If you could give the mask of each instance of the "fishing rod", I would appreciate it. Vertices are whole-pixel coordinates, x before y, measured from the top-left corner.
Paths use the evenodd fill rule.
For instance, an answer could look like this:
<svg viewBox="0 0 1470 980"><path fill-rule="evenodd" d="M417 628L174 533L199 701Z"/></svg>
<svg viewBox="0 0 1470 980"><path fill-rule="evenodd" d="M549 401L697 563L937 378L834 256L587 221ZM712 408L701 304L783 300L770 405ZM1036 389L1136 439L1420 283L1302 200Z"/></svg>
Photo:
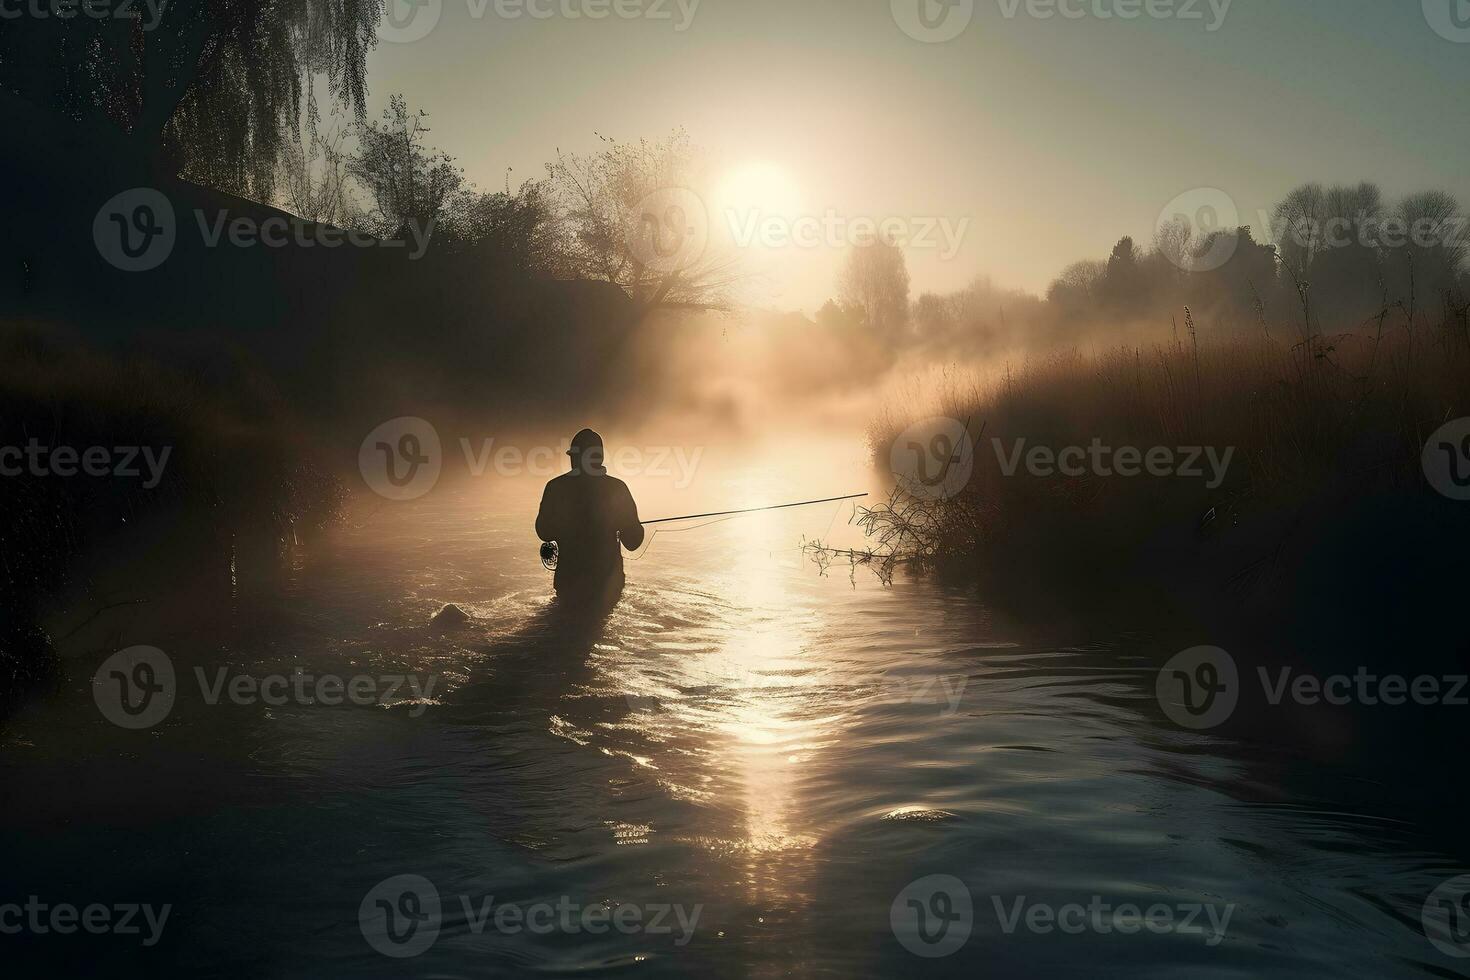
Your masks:
<svg viewBox="0 0 1470 980"><path fill-rule="evenodd" d="M730 516L758 512L791 508L857 499L867 497L867 493L856 494L790 503L738 510L689 515L639 522L644 526L710 517Z"/></svg>
<svg viewBox="0 0 1470 980"><path fill-rule="evenodd" d="M639 522L643 526L649 526L705 518L731 517L740 515L800 507L865 498L867 493L855 494L736 510L695 514L644 521ZM549 569L555 569L558 561L558 548L555 541L543 542L540 551L542 564Z"/></svg>

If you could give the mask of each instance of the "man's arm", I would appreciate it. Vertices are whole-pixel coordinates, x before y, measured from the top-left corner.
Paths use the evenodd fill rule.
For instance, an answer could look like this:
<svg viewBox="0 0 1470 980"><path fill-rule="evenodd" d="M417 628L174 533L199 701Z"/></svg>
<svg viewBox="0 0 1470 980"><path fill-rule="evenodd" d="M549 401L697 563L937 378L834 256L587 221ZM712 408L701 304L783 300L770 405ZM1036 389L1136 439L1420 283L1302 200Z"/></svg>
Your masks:
<svg viewBox="0 0 1470 980"><path fill-rule="evenodd" d="M622 518L619 523L618 533L621 544L630 551L635 551L642 546L645 535L645 529L640 522L636 504L626 486L623 484L622 493L624 498Z"/></svg>
<svg viewBox="0 0 1470 980"><path fill-rule="evenodd" d="M536 533L541 541L551 541L558 540L558 532L560 528L559 509L553 500L554 494L552 487L549 483L544 491L535 524Z"/></svg>

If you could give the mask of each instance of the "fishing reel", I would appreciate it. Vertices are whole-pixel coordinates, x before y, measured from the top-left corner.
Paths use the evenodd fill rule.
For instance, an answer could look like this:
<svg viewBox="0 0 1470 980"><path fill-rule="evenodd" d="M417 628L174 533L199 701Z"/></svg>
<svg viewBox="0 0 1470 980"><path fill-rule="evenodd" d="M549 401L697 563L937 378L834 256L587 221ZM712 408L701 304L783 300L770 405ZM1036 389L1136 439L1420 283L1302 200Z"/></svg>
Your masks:
<svg viewBox="0 0 1470 980"><path fill-rule="evenodd" d="M544 567L554 571L557 567L559 553L557 543L553 541L546 541L541 544L540 551L540 560Z"/></svg>

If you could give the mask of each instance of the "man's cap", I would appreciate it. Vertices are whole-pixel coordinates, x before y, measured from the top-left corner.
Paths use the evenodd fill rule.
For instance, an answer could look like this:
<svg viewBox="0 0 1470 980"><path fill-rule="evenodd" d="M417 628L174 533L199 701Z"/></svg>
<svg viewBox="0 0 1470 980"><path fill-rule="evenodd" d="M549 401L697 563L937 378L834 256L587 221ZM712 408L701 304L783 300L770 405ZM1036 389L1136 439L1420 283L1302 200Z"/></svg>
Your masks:
<svg viewBox="0 0 1470 980"><path fill-rule="evenodd" d="M567 455L578 454L594 448L600 450L604 449L602 437L592 429L583 429L573 437Z"/></svg>

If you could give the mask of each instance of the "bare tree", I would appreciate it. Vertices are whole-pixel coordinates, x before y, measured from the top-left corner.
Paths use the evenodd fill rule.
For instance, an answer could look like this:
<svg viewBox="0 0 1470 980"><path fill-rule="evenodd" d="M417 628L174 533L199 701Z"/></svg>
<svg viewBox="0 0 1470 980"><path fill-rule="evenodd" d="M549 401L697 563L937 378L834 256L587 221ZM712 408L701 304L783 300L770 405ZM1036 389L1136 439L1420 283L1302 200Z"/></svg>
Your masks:
<svg viewBox="0 0 1470 980"><path fill-rule="evenodd" d="M1456 198L1445 192L1430 191L1410 194L1390 212L1395 227L1384 227L1386 277L1394 299L1407 303L1417 299L1427 302L1437 302L1445 292L1455 287L1470 255L1470 241L1467 237L1467 219Z"/></svg>
<svg viewBox="0 0 1470 980"><path fill-rule="evenodd" d="M1171 219L1160 224L1155 231L1153 244L1154 252L1165 257L1178 271L1187 271L1190 266L1190 257L1196 244L1194 230L1190 221L1182 215L1177 215Z"/></svg>
<svg viewBox="0 0 1470 980"><path fill-rule="evenodd" d="M347 132L346 127L335 127L322 134L314 122L309 122L307 138L304 142L299 138L284 149L276 182L278 197L282 206L307 220L347 228L361 227L365 221L352 190L348 169L350 156L344 148Z"/></svg>
<svg viewBox="0 0 1470 980"><path fill-rule="evenodd" d="M870 328L890 335L899 333L906 326L909 309L909 276L901 249L891 242L876 240L869 243L853 246L839 280L839 297L847 304L861 309Z"/></svg>
<svg viewBox="0 0 1470 980"><path fill-rule="evenodd" d="M562 260L566 274L615 283L646 312L661 308L704 310L729 308L733 286L742 278L737 262L712 243L712 220L705 203L703 158L680 130L661 142L622 143L602 136L604 149L588 156L562 155L548 167L551 193L561 213L564 231Z"/></svg>
<svg viewBox="0 0 1470 980"><path fill-rule="evenodd" d="M1092 306L1100 300L1099 288L1107 272L1107 263L1099 260L1082 260L1067 266L1048 289L1048 299L1055 303L1076 307Z"/></svg>
<svg viewBox="0 0 1470 980"><path fill-rule="evenodd" d="M1283 263L1290 271L1303 280L1309 279L1312 267L1324 254L1335 251L1351 253L1371 251L1385 210L1381 192L1375 184L1365 182L1354 186L1335 186L1327 188L1313 182L1293 189L1275 209L1273 217L1278 250Z"/></svg>
<svg viewBox="0 0 1470 980"><path fill-rule="evenodd" d="M1299 279L1306 279L1315 254L1322 249L1323 228L1327 217L1326 193L1320 184L1308 183L1293 189L1275 208L1272 221L1277 246L1283 265L1289 273Z"/></svg>

